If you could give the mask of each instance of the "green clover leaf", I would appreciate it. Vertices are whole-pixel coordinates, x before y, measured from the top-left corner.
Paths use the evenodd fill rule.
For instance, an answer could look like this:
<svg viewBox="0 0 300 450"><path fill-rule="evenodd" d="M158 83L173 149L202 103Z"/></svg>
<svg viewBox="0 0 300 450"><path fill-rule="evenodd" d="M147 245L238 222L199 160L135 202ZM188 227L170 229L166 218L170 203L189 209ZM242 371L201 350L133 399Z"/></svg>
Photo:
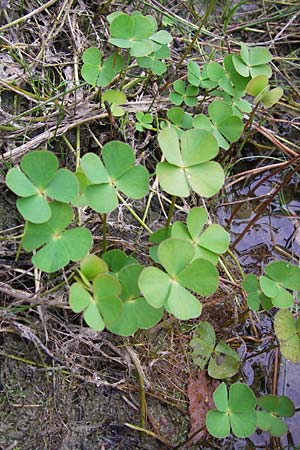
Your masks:
<svg viewBox="0 0 300 450"><path fill-rule="evenodd" d="M253 78L258 75L264 75L268 78L270 78L272 71L268 63L272 60L272 56L268 49L261 47L255 47L250 49L242 42L241 47L240 56L236 55L232 55L232 62L236 70L241 76L245 77L249 77L249 74Z"/></svg>
<svg viewBox="0 0 300 450"><path fill-rule="evenodd" d="M182 80L178 80L173 83L173 85L174 91L172 91L169 97L172 102L177 106L179 106L183 103L188 106L192 107L197 105L198 101L197 96L199 91L198 88L189 84L187 86L186 83Z"/></svg>
<svg viewBox="0 0 300 450"><path fill-rule="evenodd" d="M154 52L147 56L136 58L138 66L142 68L149 69L155 74L160 76L161 75L167 70L167 66L165 62L161 60L164 60L170 57L170 50L167 45L162 45L160 49Z"/></svg>
<svg viewBox="0 0 300 450"><path fill-rule="evenodd" d="M124 115L125 114L125 110L120 105L124 104L127 100L126 96L123 92L116 90L107 90L102 94L102 99L103 103L107 101L110 106L112 115L116 117L120 117Z"/></svg>
<svg viewBox="0 0 300 450"><path fill-rule="evenodd" d="M142 198L148 191L149 176L148 172L144 167L139 165L133 166L134 160L134 153L130 146L122 142L112 141L104 145L102 152L103 163L97 155L90 153L84 155L81 161L81 169L89 180L89 184L86 189L86 197L89 205L96 211L102 213L107 213L113 211L118 205L118 199L117 194L119 190L129 197L136 199Z"/></svg>
<svg viewBox="0 0 300 450"><path fill-rule="evenodd" d="M122 69L124 64L124 60L121 56L117 54L113 54L103 61L103 57L102 53L99 49L94 47L90 47L83 52L82 59L84 63L81 70L81 74L84 80L89 84L93 86L98 86L104 87L110 84L114 78Z"/></svg>
<svg viewBox="0 0 300 450"><path fill-rule="evenodd" d="M157 32L157 24L155 19L151 15L144 16L139 13L134 13L130 16L124 13L112 14L108 18L110 25L110 35L109 42L114 45L121 48L128 48L131 56L136 57L145 57L159 50L164 45L168 44L172 41L172 37L167 31L161 31Z"/></svg>
<svg viewBox="0 0 300 450"><path fill-rule="evenodd" d="M210 120L206 115L202 114L195 116L193 122L195 128L202 129L209 131L215 136L220 147L226 150L229 148L230 143L234 142L240 138L244 128L243 122L240 117L236 116L233 112L233 108L229 104L222 100L216 100L209 105L208 109Z"/></svg>
<svg viewBox="0 0 300 450"><path fill-rule="evenodd" d="M138 284L140 289L148 303L155 308L165 307L167 311L171 313L176 317L183 320L198 317L201 313L202 306L198 299L191 294L187 289L195 292L203 296L211 295L218 288L218 273L215 267L210 262L200 258L193 261L195 251L194 247L190 242L181 239L169 238L161 243L158 248L158 256L160 263L164 268L166 272L154 267L148 267L143 270L140 276Z"/></svg>
<svg viewBox="0 0 300 450"><path fill-rule="evenodd" d="M252 79L247 85L246 90L247 93L255 97L254 102L255 105L260 102L261 102L266 109L271 107L279 101L283 94L283 90L279 87L272 89L271 90L268 84L268 78L264 75L258 75Z"/></svg>
<svg viewBox="0 0 300 450"><path fill-rule="evenodd" d="M295 363L300 363L300 316L296 320L290 311L286 310L281 310L277 312L274 321L274 325L275 333L278 339L280 344L280 348L281 352L285 358Z"/></svg>
<svg viewBox="0 0 300 450"><path fill-rule="evenodd" d="M252 390L247 386L241 383L235 383L230 386L229 393L229 397L225 383L221 383L215 391L213 395L215 405L217 409L209 410L206 417L206 426L209 433L213 436L219 438L226 438L230 433L230 429L232 429L233 434L238 437L243 438L248 437L255 431L257 422L255 407L256 405L256 399Z"/></svg>
<svg viewBox="0 0 300 450"><path fill-rule="evenodd" d="M262 397L258 400L258 404L264 411L257 411L257 423L258 427L265 431L268 431L272 436L277 437L281 437L287 432L287 428L286 424L278 417L292 417L295 412L295 408L293 403L288 397L284 396L277 397L272 395L267 395Z"/></svg>
<svg viewBox="0 0 300 450"><path fill-rule="evenodd" d="M106 273L102 273L92 280L92 286L85 286L78 282L73 284L70 289L69 300L71 309L76 313L83 312L84 319L88 326L89 326L96 331L102 331L107 326L113 325L113 323L117 321L122 313L123 305L119 297L122 288L120 283L115 276Z"/></svg>
<svg viewBox="0 0 300 450"><path fill-rule="evenodd" d="M242 284L243 289L247 292L247 301L249 308L255 311L259 311L261 306L265 310L270 310L273 306L271 298L266 296L262 291L259 286L259 282L256 276L252 274L248 274L243 281Z"/></svg>
<svg viewBox="0 0 300 450"><path fill-rule="evenodd" d="M46 222L41 224L27 223L23 240L23 246L26 251L31 251L42 247L33 255L32 260L33 264L44 272L51 273L60 269L66 265L71 261L79 261L87 254L91 247L92 243L92 237L90 231L86 228L76 228L65 230L72 220L73 210L69 205L55 201L49 204L51 211L51 218Z"/></svg>
<svg viewBox="0 0 300 450"><path fill-rule="evenodd" d="M78 184L76 176L67 169L58 169L59 164L56 156L52 153L48 151L32 151L22 158L20 164L20 169L14 168L10 169L6 176L6 184L12 191L20 197L16 203L18 210L25 219L36 224L43 223L49 220L51 216L51 209L46 197L62 202L71 202L78 194Z"/></svg>
<svg viewBox="0 0 300 450"><path fill-rule="evenodd" d="M260 276L260 286L262 291L266 296L271 298L273 305L282 308L289 308L294 302L292 294L286 289L293 290L300 290L300 268L282 261L276 261L267 265L265 270L266 276Z"/></svg>
<svg viewBox="0 0 300 450"><path fill-rule="evenodd" d="M194 331L194 334L190 344L193 349L192 358L193 358L193 362L203 370L208 363L208 373L210 377L217 379L221 379L233 376L237 373L240 362L240 356L223 341L220 341L216 346L216 338L214 328L207 322L201 322Z"/></svg>
<svg viewBox="0 0 300 450"><path fill-rule="evenodd" d="M153 119L152 115L148 113L138 112L134 115L136 115L137 123L135 124L136 130L141 132L145 129L153 129L153 124L152 126Z"/></svg>
<svg viewBox="0 0 300 450"><path fill-rule="evenodd" d="M187 226L181 222L176 222L172 225L171 232L171 237L186 239L194 245L195 249L195 258L201 258L206 259L216 265L219 259L219 255L225 253L228 249L230 241L230 236L220 225L216 224L209 225L203 232L204 225L208 222L208 215L204 208L197 207L199 208L192 208L187 217Z"/></svg>
<svg viewBox="0 0 300 450"><path fill-rule="evenodd" d="M174 128L170 127L162 130L158 136L158 140L166 161L157 165L157 173L158 179L163 189L170 194L182 197L189 197L191 188L198 194L204 197L211 197L216 194L224 183L224 173L222 167L216 162L210 161L218 152L218 147L217 142L213 135L207 131L194 129L183 132L180 141Z"/></svg>
<svg viewBox="0 0 300 450"><path fill-rule="evenodd" d="M149 329L161 320L162 316L163 308L154 308L141 296L139 287L138 286L138 281L140 274L143 270L143 266L136 264L129 264L122 268L118 273L118 278L122 285L121 299L123 303L123 310L119 320L107 328L118 335L127 336L133 335L138 329Z"/></svg>

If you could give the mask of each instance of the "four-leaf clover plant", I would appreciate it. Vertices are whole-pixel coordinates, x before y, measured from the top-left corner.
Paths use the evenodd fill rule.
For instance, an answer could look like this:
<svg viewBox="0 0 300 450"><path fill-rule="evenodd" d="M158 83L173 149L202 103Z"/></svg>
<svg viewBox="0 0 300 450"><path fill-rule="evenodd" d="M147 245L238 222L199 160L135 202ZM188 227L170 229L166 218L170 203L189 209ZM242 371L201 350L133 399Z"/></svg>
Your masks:
<svg viewBox="0 0 300 450"><path fill-rule="evenodd" d="M9 170L6 176L6 184L12 191L20 197L17 201L16 204L18 210L24 218L24 219L36 224L45 222L49 220L51 216L51 208L48 200L56 200L60 202L70 202L77 196L79 188L76 176L70 170L63 168L59 169L59 163L57 158L51 151L41 151L37 150L27 154L20 160L20 168L13 168Z"/></svg>

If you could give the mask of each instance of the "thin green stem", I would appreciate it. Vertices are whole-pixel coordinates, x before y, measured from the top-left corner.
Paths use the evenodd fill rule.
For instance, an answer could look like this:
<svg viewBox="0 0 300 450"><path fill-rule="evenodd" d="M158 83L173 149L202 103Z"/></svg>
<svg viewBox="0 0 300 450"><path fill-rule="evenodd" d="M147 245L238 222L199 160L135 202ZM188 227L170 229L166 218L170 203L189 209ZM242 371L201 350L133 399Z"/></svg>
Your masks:
<svg viewBox="0 0 300 450"><path fill-rule="evenodd" d="M103 253L105 253L107 250L107 213L103 214L101 218L102 220L102 236L103 234L102 249Z"/></svg>
<svg viewBox="0 0 300 450"><path fill-rule="evenodd" d="M168 227L170 226L174 210L177 197L173 195L172 197L171 204L169 210L167 219L166 224L165 226Z"/></svg>
<svg viewBox="0 0 300 450"><path fill-rule="evenodd" d="M153 233L151 229L148 226L135 212L127 203L119 193L117 191L117 195L120 201L121 201L131 214L138 222L143 228L151 234Z"/></svg>

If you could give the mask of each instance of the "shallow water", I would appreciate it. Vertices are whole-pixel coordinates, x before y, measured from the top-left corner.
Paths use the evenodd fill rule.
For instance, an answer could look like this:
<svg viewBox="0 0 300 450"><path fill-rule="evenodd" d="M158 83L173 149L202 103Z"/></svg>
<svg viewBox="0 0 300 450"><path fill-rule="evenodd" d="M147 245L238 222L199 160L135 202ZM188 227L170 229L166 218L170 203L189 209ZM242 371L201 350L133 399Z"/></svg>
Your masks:
<svg viewBox="0 0 300 450"><path fill-rule="evenodd" d="M292 257L290 261L297 265L299 260L300 250L299 228L300 222L300 191L294 180L284 189L281 199L277 196L266 209L263 214L247 232L236 246L234 250L245 273L252 273L259 275L266 264L276 259L289 259L276 248L279 247ZM255 210L267 197L272 188L281 180L279 175L270 179L256 189L255 194L251 192L263 175L257 175L248 183L233 186L226 194L224 204L217 208L218 221L230 232L232 243L243 231L255 214ZM270 393L274 360L274 351L267 351L259 355L249 358L243 366L244 373L248 384L262 394ZM297 408L300 403L300 365L291 363L282 356L280 360L280 365L277 389L277 395L288 395L292 400ZM291 441L295 447L300 445L300 424L299 411L292 418L286 420L289 430L289 435L284 437L281 442L284 447L292 449ZM270 314L259 314L257 323L259 331L265 337L258 348L253 349L254 354L271 344L268 338L273 333L272 322ZM255 433L248 442L234 444L234 449L270 448L270 437L268 433ZM233 219L228 223L234 210L239 204L240 206ZM251 193L251 200L247 199ZM251 441L255 447L251 446Z"/></svg>

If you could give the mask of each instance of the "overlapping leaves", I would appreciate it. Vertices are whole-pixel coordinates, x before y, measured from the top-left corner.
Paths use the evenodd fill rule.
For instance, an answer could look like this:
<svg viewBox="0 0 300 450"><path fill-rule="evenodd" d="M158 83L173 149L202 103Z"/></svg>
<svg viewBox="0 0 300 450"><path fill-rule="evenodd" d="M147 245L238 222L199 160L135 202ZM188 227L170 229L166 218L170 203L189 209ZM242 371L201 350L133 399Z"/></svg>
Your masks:
<svg viewBox="0 0 300 450"><path fill-rule="evenodd" d="M32 261L34 265L45 272L51 273L60 269L66 265L71 261L78 261L85 257L92 245L92 237L90 231L86 228L75 228L66 230L72 221L73 211L71 207L67 204L58 202L52 202L49 206L51 210L51 216L49 220L41 224L27 223L23 240L23 246L26 251L31 251L40 248L32 257Z"/></svg>
<svg viewBox="0 0 300 450"><path fill-rule="evenodd" d="M195 259L200 257L206 259L214 264L217 264L219 255L225 253L229 246L230 238L229 234L224 229L224 228L217 224L212 224L204 229L205 225L208 220L208 215L204 208L196 207L198 208L192 208L188 214L186 224L179 222L174 223L171 228L171 235L172 237L185 239L191 242L195 248Z"/></svg>
<svg viewBox="0 0 300 450"><path fill-rule="evenodd" d="M279 101L283 94L283 91L281 87L278 87L271 89L268 83L268 78L264 75L258 75L252 79L247 85L246 90L248 94L255 97L254 104L261 102L266 109L271 107Z"/></svg>
<svg viewBox="0 0 300 450"><path fill-rule="evenodd" d="M146 329L150 328L158 322L162 316L162 308L158 309L150 306L141 295L138 286L138 279L143 267L136 262L134 258L128 256L123 252L119 250L113 250L104 254L102 259L94 255L89 255L81 262L80 269L80 279L71 286L69 299L72 310L77 313L82 312L85 322L92 328L97 331L102 331L105 327L114 333L124 336L132 335L139 329Z"/></svg>
<svg viewBox="0 0 300 450"><path fill-rule="evenodd" d="M94 255L88 255L86 259L81 262L80 273L83 282L79 281L73 284L70 289L69 302L72 310L77 313L82 312L84 319L88 326L97 331L102 331L106 326L111 325L120 317L123 306L119 296L122 289L121 283L112 275L108 273L108 267L104 261Z"/></svg>
<svg viewBox="0 0 300 450"><path fill-rule="evenodd" d="M180 139L179 138L174 127L164 129L159 133L158 140L166 162L162 162L157 165L157 175L160 183L163 189L170 194L183 197L189 197L191 188L202 197L210 197L216 194L222 186L224 182L224 173L222 168L217 162L211 161L218 153L218 145L214 136L206 130L200 130L194 129L183 132Z"/></svg>
<svg viewBox="0 0 300 450"><path fill-rule="evenodd" d="M85 193L88 204L96 211L102 213L107 213L112 211L118 206L118 190L129 197L136 199L142 198L147 193L148 189L149 175L146 169L140 165L134 165L134 153L130 146L122 142L116 141L112 141L104 145L102 152L103 163L95 153L88 153L84 155L81 161L81 168L87 179L88 183Z"/></svg>
<svg viewBox="0 0 300 450"><path fill-rule="evenodd" d="M203 114L198 115L194 117L193 123L196 128L207 130L213 134L217 140L219 146L226 150L229 148L229 144L239 139L243 131L244 126L241 118L234 114L232 106L222 100L216 100L208 106L209 117Z"/></svg>
<svg viewBox="0 0 300 450"><path fill-rule="evenodd" d="M218 288L218 273L213 264L206 260L199 258L194 260L195 249L191 242L181 239L169 238L161 243L158 248L158 259L166 272L154 267L148 267L143 270L140 276L138 285L148 303L155 308L160 308L164 306L166 310L178 318L185 320L197 317L201 314L202 307L200 302L189 290L193 291L203 296L209 296Z"/></svg>
<svg viewBox="0 0 300 450"><path fill-rule="evenodd" d="M36 224L45 222L49 220L51 216L51 208L46 197L62 202L71 202L78 193L78 183L74 174L67 169L62 168L58 169L59 165L57 157L52 153L48 151L32 151L24 156L21 160L20 164L20 168L13 168L8 171L6 178L6 184L12 191L20 197L17 201L16 204L19 211L25 219Z"/></svg>
<svg viewBox="0 0 300 450"><path fill-rule="evenodd" d="M252 78L258 75L265 75L268 79L271 75L272 71L268 63L272 60L272 56L268 49L263 47L254 47L249 49L246 44L242 43L241 46L240 55L233 55L232 60L234 66L236 70L241 76L246 77L251 76Z"/></svg>

